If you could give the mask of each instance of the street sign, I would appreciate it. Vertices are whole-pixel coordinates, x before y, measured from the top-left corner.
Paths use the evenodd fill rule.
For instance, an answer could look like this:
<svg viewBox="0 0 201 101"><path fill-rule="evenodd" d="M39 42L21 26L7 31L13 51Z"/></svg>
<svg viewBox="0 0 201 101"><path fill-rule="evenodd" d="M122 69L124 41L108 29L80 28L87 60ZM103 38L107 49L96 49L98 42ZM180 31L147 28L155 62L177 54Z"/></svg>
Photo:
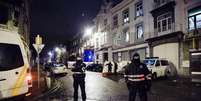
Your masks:
<svg viewBox="0 0 201 101"><path fill-rule="evenodd" d="M39 44L33 44L34 47L38 54L41 52L45 45L43 44L37 45Z"/></svg>
<svg viewBox="0 0 201 101"><path fill-rule="evenodd" d="M42 37L39 36L41 35L37 35L37 37L35 37L35 44L39 45L42 44Z"/></svg>
<svg viewBox="0 0 201 101"><path fill-rule="evenodd" d="M37 63L38 77L38 88L40 88L40 69L39 71L40 65L40 56L39 55L42 50L43 49L45 45L43 44L42 43L42 36L41 38L38 34L37 37L35 39L35 44L33 44L34 47L37 52Z"/></svg>

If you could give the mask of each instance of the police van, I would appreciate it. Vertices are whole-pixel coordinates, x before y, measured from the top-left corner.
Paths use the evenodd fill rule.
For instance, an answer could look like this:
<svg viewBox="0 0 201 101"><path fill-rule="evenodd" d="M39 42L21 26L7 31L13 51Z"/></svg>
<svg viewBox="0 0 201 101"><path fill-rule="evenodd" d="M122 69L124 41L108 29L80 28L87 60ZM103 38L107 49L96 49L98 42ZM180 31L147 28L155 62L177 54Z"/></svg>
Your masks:
<svg viewBox="0 0 201 101"><path fill-rule="evenodd" d="M157 57L149 57L151 58L146 58L144 61L144 62L147 66L149 70L150 70L152 74L152 78L155 79L159 77L165 77L166 75L166 77L170 75L171 73L170 64L169 66L169 61L165 59L161 59Z"/></svg>
<svg viewBox="0 0 201 101"><path fill-rule="evenodd" d="M29 58L28 59L29 49L28 47L22 39L20 35L16 32L9 31L5 30L0 30L0 100L9 98L21 95L31 94L29 92L32 86L32 79L30 71Z"/></svg>

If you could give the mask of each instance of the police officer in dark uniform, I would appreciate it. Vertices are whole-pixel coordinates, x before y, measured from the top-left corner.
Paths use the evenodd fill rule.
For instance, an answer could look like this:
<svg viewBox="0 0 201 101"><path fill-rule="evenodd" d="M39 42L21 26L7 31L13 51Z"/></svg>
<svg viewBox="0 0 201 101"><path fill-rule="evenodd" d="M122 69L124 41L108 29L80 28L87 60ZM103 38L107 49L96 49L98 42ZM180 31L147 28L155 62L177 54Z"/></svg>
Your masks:
<svg viewBox="0 0 201 101"><path fill-rule="evenodd" d="M133 56L131 63L125 68L125 77L127 85L129 92L129 101L135 101L136 94L138 93L140 98L140 101L147 101L147 90L151 89L150 88L150 83L151 85L150 81L151 79L150 75L151 76L150 72L145 64L141 63L140 61L140 57L138 53L135 53Z"/></svg>
<svg viewBox="0 0 201 101"><path fill-rule="evenodd" d="M75 68L72 69L74 82L73 84L74 90L74 101L78 101L78 89L79 85L81 89L82 100L85 101L86 101L86 97L85 86L85 75L86 77L85 71L86 63L85 65L80 57L78 57L76 63L74 64Z"/></svg>

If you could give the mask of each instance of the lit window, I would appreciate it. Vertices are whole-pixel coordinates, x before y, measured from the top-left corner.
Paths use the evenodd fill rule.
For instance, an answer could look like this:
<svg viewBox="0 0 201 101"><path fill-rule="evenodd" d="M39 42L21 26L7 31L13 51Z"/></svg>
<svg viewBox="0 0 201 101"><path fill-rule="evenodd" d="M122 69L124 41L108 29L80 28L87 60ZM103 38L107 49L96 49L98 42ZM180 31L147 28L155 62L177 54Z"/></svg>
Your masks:
<svg viewBox="0 0 201 101"><path fill-rule="evenodd" d="M127 28L123 30L123 34L125 39L124 38L125 42L129 42L130 40L130 36L129 29Z"/></svg>
<svg viewBox="0 0 201 101"><path fill-rule="evenodd" d="M189 17L189 30L191 30L195 29L194 17Z"/></svg>
<svg viewBox="0 0 201 101"><path fill-rule="evenodd" d="M143 7L142 2L140 2L135 5L136 9L136 17L144 15L143 14Z"/></svg>
<svg viewBox="0 0 201 101"><path fill-rule="evenodd" d="M188 16L189 16L188 19L188 26L189 30L193 30L199 28L201 28L201 7L198 8L190 10Z"/></svg>
<svg viewBox="0 0 201 101"><path fill-rule="evenodd" d="M138 24L136 27L137 37L137 39L139 39L143 38L144 31L143 30L143 25L142 24Z"/></svg>
<svg viewBox="0 0 201 101"><path fill-rule="evenodd" d="M129 41L130 36L128 32L126 34L126 42L130 42Z"/></svg>
<svg viewBox="0 0 201 101"><path fill-rule="evenodd" d="M201 14L200 14L196 16L196 24L197 28L201 28Z"/></svg>
<svg viewBox="0 0 201 101"><path fill-rule="evenodd" d="M129 9L127 9L123 11L123 24L129 23Z"/></svg>

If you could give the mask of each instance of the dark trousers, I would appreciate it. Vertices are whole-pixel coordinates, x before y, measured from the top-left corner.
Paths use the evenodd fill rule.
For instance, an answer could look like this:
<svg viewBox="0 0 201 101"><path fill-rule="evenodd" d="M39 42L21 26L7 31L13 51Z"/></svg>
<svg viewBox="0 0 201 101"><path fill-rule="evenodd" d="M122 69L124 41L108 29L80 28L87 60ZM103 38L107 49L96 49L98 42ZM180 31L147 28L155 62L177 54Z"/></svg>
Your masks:
<svg viewBox="0 0 201 101"><path fill-rule="evenodd" d="M140 101L147 101L147 93L145 87L145 86L140 85L142 86L137 86L129 84L127 84L127 85L129 92L129 101L135 101L136 95L138 92L140 99Z"/></svg>
<svg viewBox="0 0 201 101"><path fill-rule="evenodd" d="M82 98L83 101L86 101L86 97L85 86L85 79L83 78L74 78L74 84L73 82L74 90L74 101L78 101L78 90L79 86L80 86Z"/></svg>

